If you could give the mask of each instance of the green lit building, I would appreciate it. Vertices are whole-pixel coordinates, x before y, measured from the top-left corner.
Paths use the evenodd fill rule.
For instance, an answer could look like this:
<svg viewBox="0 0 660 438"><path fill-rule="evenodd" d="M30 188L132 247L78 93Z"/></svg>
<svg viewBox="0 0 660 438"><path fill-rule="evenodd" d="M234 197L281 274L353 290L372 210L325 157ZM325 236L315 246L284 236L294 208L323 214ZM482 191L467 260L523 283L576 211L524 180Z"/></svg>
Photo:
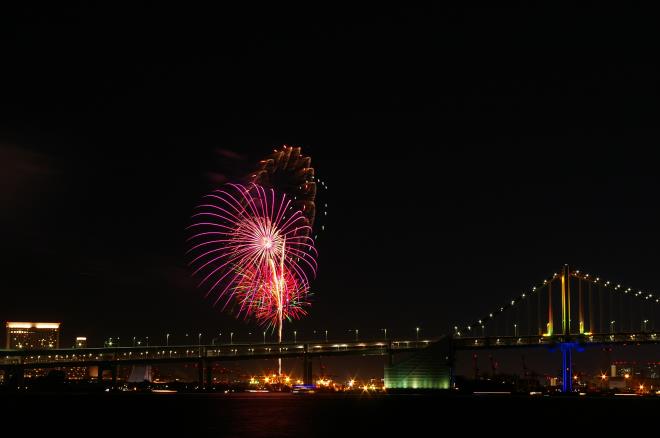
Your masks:
<svg viewBox="0 0 660 438"><path fill-rule="evenodd" d="M447 337L395 364L385 367L384 380L386 389L417 389L428 390L449 389L451 385L453 354L451 347L451 340Z"/></svg>

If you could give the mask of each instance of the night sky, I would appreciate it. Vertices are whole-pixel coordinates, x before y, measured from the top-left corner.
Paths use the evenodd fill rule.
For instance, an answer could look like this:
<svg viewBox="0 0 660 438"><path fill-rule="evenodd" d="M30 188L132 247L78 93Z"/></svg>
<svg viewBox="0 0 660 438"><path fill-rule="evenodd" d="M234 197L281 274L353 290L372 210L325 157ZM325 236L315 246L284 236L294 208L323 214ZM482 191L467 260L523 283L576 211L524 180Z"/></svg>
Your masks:
<svg viewBox="0 0 660 438"><path fill-rule="evenodd" d="M150 336L153 344L170 332L174 342L196 333L236 332L237 339L261 339L261 329L212 308L190 276L185 257L185 229L197 200L222 181L242 175L275 147L285 144L301 146L328 187L321 200L328 203L327 225L318 242L320 268L309 317L286 327L304 338L327 328L331 337L350 336L348 328L372 337L386 326L393 337L413 337L416 325L429 337L480 316L531 287L567 263L630 286L660 291L658 176L658 85L656 16L641 11L585 9L422 9L256 6L241 9L165 6L157 2L148 7L13 8L0 14L1 67L0 74L0 320L63 321L63 345L83 334L96 346L107 336Z"/></svg>

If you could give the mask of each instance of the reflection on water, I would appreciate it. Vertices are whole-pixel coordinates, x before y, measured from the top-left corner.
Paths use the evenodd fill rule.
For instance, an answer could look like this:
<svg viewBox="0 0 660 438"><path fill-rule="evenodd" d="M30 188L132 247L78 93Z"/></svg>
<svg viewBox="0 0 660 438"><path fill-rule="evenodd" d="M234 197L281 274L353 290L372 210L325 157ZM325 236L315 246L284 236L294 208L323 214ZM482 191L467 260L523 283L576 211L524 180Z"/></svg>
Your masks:
<svg viewBox="0 0 660 438"><path fill-rule="evenodd" d="M641 418L653 418L660 407L660 399L592 398L581 397L563 398L494 396L488 397L438 395L310 394L299 395L286 393L191 394L13 394L0 394L0 404L4 422L23 425L31 430L63 427L74 435L91 430L108 430L119 436L137 430L149 431L208 430L218 437L299 437L390 436L394 433L404 436L427 436L458 435L477 431L490 433L513 428L520 432L543 429L561 420L563 424L570 423L572 430L582 429L590 431L607 428L607 412L615 412L623 418L628 414Z"/></svg>

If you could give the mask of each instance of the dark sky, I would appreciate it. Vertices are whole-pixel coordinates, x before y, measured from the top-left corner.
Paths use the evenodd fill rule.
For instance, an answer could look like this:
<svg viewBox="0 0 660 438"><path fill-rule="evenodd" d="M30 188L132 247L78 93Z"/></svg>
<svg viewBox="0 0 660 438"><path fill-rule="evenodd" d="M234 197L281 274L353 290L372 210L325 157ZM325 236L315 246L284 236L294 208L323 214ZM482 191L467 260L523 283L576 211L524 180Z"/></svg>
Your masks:
<svg viewBox="0 0 660 438"><path fill-rule="evenodd" d="M659 285L658 134L657 23L653 14L635 10L569 9L422 9L254 6L236 9L154 3L146 7L13 8L0 13L1 62L0 73L0 320L62 320L64 340L87 334L94 345L107 336L163 338L168 331L183 339L183 333L234 331L241 337L261 329L211 308L191 279L184 256L184 229L197 199L215 186L216 176L238 174L282 143L302 146L329 187L327 229L318 242L320 270L309 317L288 327L303 336L328 328L333 338L355 327L366 337L387 326L394 337L413 336L416 325L431 336L488 312L568 263L632 286L652 290Z"/></svg>

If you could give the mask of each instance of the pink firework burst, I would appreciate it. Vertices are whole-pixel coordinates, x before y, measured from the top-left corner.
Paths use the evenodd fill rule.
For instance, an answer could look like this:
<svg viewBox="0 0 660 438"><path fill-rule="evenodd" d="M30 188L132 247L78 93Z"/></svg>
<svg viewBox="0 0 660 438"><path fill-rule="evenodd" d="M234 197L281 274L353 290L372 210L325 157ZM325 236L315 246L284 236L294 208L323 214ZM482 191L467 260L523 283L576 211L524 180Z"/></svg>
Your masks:
<svg viewBox="0 0 660 438"><path fill-rule="evenodd" d="M288 269L275 265L266 272L260 272L256 269L244 273L244 281L235 288L234 296L242 309L246 309L246 314L254 315L261 324L270 327L280 329L284 319L290 320L297 319L307 314L306 307L310 305L307 301L308 291L308 286L294 275Z"/></svg>
<svg viewBox="0 0 660 438"><path fill-rule="evenodd" d="M214 296L214 306L223 301L223 309L231 302L238 308L238 314L246 317L253 316L262 324L278 328L280 341L283 320L298 318L306 314L307 298L310 281L317 273L316 252L308 223L301 211L294 209L291 200L271 189L266 189L258 185L228 184L205 197L205 203L196 207L196 212L193 216L194 223L189 228L193 234L187 239L191 246L187 253L192 257L190 264L194 270L193 275L201 277L200 285L207 288L207 296Z"/></svg>

